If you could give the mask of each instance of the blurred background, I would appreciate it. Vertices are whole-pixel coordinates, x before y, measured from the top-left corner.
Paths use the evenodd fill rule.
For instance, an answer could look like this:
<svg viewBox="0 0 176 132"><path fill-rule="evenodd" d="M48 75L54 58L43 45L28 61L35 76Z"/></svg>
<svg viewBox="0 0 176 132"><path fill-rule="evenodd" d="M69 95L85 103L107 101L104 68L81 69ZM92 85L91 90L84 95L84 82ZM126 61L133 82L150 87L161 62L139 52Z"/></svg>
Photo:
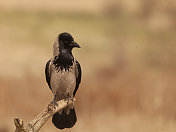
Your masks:
<svg viewBox="0 0 176 132"><path fill-rule="evenodd" d="M52 50L53 44L58 34L62 32L68 32L72 34L76 41L81 45L82 49L74 49L74 55L81 64L83 73L82 82L76 96L76 107L78 122L73 128L64 130L64 132L108 132L175 132L176 130L176 68L176 5L176 1L172 0L105 0L91 0L87 1L83 0L61 0L36 0L12 0L14 1L0 0L0 85L1 89L0 96L0 132L7 132L14 131L15 127L13 121L14 117L20 117L27 123L43 110L53 98L53 96L45 81L45 76L44 71L46 62L52 57ZM42 127L41 132L54 132L59 131L52 125L51 119Z"/></svg>

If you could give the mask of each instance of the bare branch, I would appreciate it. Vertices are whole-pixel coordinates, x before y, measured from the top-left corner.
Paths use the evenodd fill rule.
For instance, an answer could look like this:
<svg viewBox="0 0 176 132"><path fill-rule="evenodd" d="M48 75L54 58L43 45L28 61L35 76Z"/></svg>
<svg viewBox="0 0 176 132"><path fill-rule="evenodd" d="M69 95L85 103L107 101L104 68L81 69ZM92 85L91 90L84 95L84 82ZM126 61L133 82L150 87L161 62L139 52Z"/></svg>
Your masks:
<svg viewBox="0 0 176 132"><path fill-rule="evenodd" d="M14 121L16 128L15 132L38 132L40 129L46 122L50 117L59 111L63 109L69 105L73 103L74 103L75 99L71 100L72 99L67 100L63 99L64 100L61 100L53 104L54 103L50 103L45 110L35 117L29 124L25 125L24 126L23 120L19 118L15 118Z"/></svg>

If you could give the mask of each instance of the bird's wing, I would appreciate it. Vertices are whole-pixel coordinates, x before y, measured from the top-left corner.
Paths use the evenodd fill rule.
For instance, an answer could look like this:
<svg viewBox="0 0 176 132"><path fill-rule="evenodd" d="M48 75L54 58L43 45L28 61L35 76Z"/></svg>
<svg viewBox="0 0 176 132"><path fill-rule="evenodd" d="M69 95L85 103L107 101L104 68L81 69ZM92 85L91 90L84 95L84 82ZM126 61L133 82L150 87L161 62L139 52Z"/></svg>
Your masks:
<svg viewBox="0 0 176 132"><path fill-rule="evenodd" d="M78 61L76 59L76 86L73 93L73 95L74 97L78 89L79 85L81 81L81 73L82 75L81 67Z"/></svg>
<svg viewBox="0 0 176 132"><path fill-rule="evenodd" d="M45 74L46 80L50 89L52 90L50 84L50 64L51 60L49 60L46 64L45 70Z"/></svg>

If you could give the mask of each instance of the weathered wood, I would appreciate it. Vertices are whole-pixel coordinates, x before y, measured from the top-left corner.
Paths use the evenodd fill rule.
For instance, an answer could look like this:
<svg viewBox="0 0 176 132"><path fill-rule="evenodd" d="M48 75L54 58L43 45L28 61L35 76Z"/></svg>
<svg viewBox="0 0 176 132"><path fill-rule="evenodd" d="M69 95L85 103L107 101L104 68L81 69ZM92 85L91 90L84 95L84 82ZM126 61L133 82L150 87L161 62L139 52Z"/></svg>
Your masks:
<svg viewBox="0 0 176 132"><path fill-rule="evenodd" d="M14 121L16 128L15 132L38 132L40 129L46 122L50 117L59 111L63 109L69 105L72 105L70 104L74 103L75 99L71 100L73 99L66 100L64 99L59 101L55 103L53 103L51 102L43 112L42 112L34 118L31 122L26 125L24 124L22 119L18 118L15 118Z"/></svg>

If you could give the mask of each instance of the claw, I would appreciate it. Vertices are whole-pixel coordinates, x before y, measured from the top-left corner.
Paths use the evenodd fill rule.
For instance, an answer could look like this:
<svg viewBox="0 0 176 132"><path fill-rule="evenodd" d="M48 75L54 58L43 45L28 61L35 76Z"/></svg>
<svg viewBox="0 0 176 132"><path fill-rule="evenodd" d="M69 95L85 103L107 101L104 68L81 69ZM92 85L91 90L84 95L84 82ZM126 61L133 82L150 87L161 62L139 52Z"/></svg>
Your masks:
<svg viewBox="0 0 176 132"><path fill-rule="evenodd" d="M69 97L66 97L65 100L67 102L67 106L69 102Z"/></svg>
<svg viewBox="0 0 176 132"><path fill-rule="evenodd" d="M53 100L52 100L50 104L54 107L52 108L54 108L59 105L56 103L56 95Z"/></svg>

